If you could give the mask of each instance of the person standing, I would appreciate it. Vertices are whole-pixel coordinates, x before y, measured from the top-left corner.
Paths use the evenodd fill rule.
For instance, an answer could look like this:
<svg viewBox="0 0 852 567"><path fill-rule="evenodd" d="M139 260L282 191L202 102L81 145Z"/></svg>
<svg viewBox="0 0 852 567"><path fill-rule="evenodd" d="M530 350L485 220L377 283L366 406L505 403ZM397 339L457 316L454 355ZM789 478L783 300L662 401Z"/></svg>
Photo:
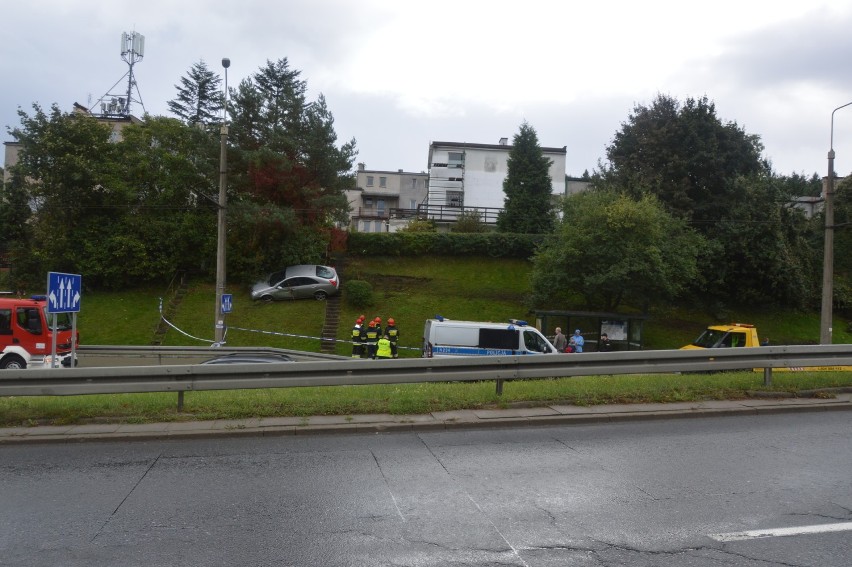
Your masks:
<svg viewBox="0 0 852 567"><path fill-rule="evenodd" d="M368 324L365 318L361 318L361 323L360 334L359 338L361 345L361 358L368 358L368 345L367 347Z"/></svg>
<svg viewBox="0 0 852 567"><path fill-rule="evenodd" d="M362 321L360 318L355 321L355 325L353 326L351 334L352 350L352 358L361 358L363 355L362 351L363 349L363 345L361 339L361 331Z"/></svg>
<svg viewBox="0 0 852 567"><path fill-rule="evenodd" d="M378 340L377 345L376 358L381 359L392 359L391 341L389 339L387 334L385 334Z"/></svg>
<svg viewBox="0 0 852 567"><path fill-rule="evenodd" d="M392 358L398 358L398 343L399 333L397 328L395 324L395 320L391 316L387 322L386 333L390 342L390 346L392 354Z"/></svg>
<svg viewBox="0 0 852 567"><path fill-rule="evenodd" d="M612 350L612 346L607 334L606 333L602 333L599 340L597 350L600 352L609 352Z"/></svg>
<svg viewBox="0 0 852 567"><path fill-rule="evenodd" d="M368 326L366 335L367 357L372 359L376 359L376 354L379 337L377 330L377 326L375 321L371 321Z"/></svg>
<svg viewBox="0 0 852 567"><path fill-rule="evenodd" d="M584 339L582 335L581 336L581 332L578 328L574 333L568 343L574 348L573 352L579 353L583 353Z"/></svg>
<svg viewBox="0 0 852 567"><path fill-rule="evenodd" d="M555 327L555 334L553 342L553 345L557 352L561 353L565 352L565 349L567 345L567 340L562 331L560 327Z"/></svg>

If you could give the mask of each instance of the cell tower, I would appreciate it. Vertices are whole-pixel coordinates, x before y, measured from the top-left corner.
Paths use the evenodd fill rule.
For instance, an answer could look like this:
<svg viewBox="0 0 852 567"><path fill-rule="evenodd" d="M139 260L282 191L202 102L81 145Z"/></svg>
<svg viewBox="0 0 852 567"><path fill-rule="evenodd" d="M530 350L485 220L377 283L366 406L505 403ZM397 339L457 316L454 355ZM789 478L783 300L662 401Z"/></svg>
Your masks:
<svg viewBox="0 0 852 567"><path fill-rule="evenodd" d="M123 32L121 36L121 57L129 66L127 73L115 83L108 93L104 95L95 103L94 114L104 117L128 117L131 113L131 102L138 102L145 111L144 106L134 74L134 65L143 59L145 39L143 35L135 32ZM127 87L125 92L115 92L114 90L126 77ZM134 90L138 98L133 98Z"/></svg>

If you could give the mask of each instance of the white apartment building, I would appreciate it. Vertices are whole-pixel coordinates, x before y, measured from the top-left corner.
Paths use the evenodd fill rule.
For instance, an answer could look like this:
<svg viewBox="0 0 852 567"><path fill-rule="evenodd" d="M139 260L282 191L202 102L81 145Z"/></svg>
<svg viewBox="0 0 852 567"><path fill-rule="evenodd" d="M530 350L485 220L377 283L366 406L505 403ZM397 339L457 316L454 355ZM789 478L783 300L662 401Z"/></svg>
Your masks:
<svg viewBox="0 0 852 567"><path fill-rule="evenodd" d="M429 150L429 187L427 202L430 217L437 218L441 216L449 220L455 215L452 209L469 211L476 210L480 212L484 221L488 223L496 222L496 214L504 205L503 183L508 173L507 164L512 147L506 138L501 138L498 144L485 144L450 142L431 142ZM566 147L558 148L541 147L543 155L552 161L549 172L552 182L552 193L557 196L566 195Z"/></svg>

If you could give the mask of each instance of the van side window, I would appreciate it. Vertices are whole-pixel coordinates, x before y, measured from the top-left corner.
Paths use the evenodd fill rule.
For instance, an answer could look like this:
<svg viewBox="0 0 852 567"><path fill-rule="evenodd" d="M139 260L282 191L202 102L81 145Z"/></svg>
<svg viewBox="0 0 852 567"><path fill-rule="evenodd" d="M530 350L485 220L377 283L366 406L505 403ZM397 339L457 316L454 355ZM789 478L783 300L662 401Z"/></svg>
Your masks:
<svg viewBox="0 0 852 567"><path fill-rule="evenodd" d="M39 310L35 308L18 308L16 314L17 322L19 326L33 334L38 335L42 334L42 329L41 320L39 316Z"/></svg>
<svg viewBox="0 0 852 567"><path fill-rule="evenodd" d="M0 309L0 335L12 335L11 323L12 309Z"/></svg>

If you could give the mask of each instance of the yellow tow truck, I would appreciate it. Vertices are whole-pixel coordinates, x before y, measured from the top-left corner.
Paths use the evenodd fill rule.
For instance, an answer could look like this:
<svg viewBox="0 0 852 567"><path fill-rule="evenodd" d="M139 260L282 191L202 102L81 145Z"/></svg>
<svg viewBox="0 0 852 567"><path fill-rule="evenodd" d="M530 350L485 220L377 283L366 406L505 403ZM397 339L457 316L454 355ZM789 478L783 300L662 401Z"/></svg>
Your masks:
<svg viewBox="0 0 852 567"><path fill-rule="evenodd" d="M729 325L712 325L707 327L697 339L690 344L680 348L682 349L722 348L767 346L768 341L760 342L757 331L754 325L742 323L733 323Z"/></svg>
<svg viewBox="0 0 852 567"><path fill-rule="evenodd" d="M696 349L749 347L768 346L768 339L760 341L756 327L752 324L740 323L733 323L729 325L712 325L707 327L692 344L681 347L682 350ZM801 367L775 368L774 371L852 371L852 366L815 366L813 367ZM755 369L755 371L762 371L762 369Z"/></svg>

